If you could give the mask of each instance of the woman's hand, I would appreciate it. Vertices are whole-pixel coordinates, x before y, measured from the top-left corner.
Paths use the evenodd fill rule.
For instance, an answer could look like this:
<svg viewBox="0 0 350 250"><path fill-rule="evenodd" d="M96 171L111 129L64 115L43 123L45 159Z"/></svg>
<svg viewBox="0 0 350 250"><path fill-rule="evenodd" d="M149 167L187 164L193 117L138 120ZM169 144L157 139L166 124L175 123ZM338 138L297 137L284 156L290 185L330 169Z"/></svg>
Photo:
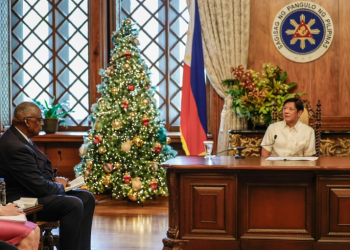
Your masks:
<svg viewBox="0 0 350 250"><path fill-rule="evenodd" d="M25 214L22 210L18 208L16 203L14 204L10 204L5 206L1 206L0 209L1 209L0 214L0 216L12 216L21 214Z"/></svg>

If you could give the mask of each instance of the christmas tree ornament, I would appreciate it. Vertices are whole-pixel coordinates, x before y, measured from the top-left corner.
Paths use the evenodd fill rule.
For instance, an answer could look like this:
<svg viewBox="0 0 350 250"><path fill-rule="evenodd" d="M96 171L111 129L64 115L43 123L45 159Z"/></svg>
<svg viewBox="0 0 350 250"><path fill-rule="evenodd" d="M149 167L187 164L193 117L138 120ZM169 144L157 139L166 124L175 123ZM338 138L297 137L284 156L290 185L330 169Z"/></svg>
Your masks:
<svg viewBox="0 0 350 250"><path fill-rule="evenodd" d="M146 98L143 98L141 101L141 102L144 106L148 106L150 104L150 100Z"/></svg>
<svg viewBox="0 0 350 250"><path fill-rule="evenodd" d="M106 173L109 173L113 171L113 165L110 163L105 163L103 168Z"/></svg>
<svg viewBox="0 0 350 250"><path fill-rule="evenodd" d="M113 74L113 67L109 67L108 69L107 67L106 73L109 77L110 76Z"/></svg>
<svg viewBox="0 0 350 250"><path fill-rule="evenodd" d="M94 125L95 130L100 131L102 129L102 125L101 121L97 120Z"/></svg>
<svg viewBox="0 0 350 250"><path fill-rule="evenodd" d="M130 112L129 116L131 117L129 118L135 119L136 117L136 116L135 112Z"/></svg>
<svg viewBox="0 0 350 250"><path fill-rule="evenodd" d="M166 138L166 143L168 146L171 142L171 138L167 137Z"/></svg>
<svg viewBox="0 0 350 250"><path fill-rule="evenodd" d="M161 152L161 148L162 148L161 144L158 143L160 142L156 142L153 149L155 152L160 153Z"/></svg>
<svg viewBox="0 0 350 250"><path fill-rule="evenodd" d="M129 25L133 22L129 19L126 19L125 22L126 25Z"/></svg>
<svg viewBox="0 0 350 250"><path fill-rule="evenodd" d="M116 95L118 92L118 88L114 87L110 90L111 94Z"/></svg>
<svg viewBox="0 0 350 250"><path fill-rule="evenodd" d="M102 177L102 182L105 186L109 186L111 182L111 175L109 174L105 175Z"/></svg>
<svg viewBox="0 0 350 250"><path fill-rule="evenodd" d="M114 54L111 58L112 61L115 61L117 59L115 55Z"/></svg>
<svg viewBox="0 0 350 250"><path fill-rule="evenodd" d="M156 190L158 185L158 181L153 177L150 183L151 188L154 190Z"/></svg>
<svg viewBox="0 0 350 250"><path fill-rule="evenodd" d="M119 130L122 126L122 122L116 119L112 121L111 125L114 130Z"/></svg>
<svg viewBox="0 0 350 250"><path fill-rule="evenodd" d="M136 146L141 147L143 144L142 138L140 136L136 136L133 138L133 142Z"/></svg>
<svg viewBox="0 0 350 250"><path fill-rule="evenodd" d="M116 162L115 161L114 166L115 169L119 169L120 168L122 164L120 162Z"/></svg>
<svg viewBox="0 0 350 250"><path fill-rule="evenodd" d="M84 176L86 180L87 178L88 180L90 172L89 169L86 169Z"/></svg>
<svg viewBox="0 0 350 250"><path fill-rule="evenodd" d="M149 82L149 78L147 77L143 80L147 83Z"/></svg>
<svg viewBox="0 0 350 250"><path fill-rule="evenodd" d="M126 184L129 184L131 179L131 178L130 174L126 171L124 174L123 179Z"/></svg>
<svg viewBox="0 0 350 250"><path fill-rule="evenodd" d="M122 103L121 103L124 109L126 110L129 104L128 100L125 98L123 98Z"/></svg>
<svg viewBox="0 0 350 250"><path fill-rule="evenodd" d="M86 161L86 166L88 169L92 169L92 161L88 159Z"/></svg>
<svg viewBox="0 0 350 250"><path fill-rule="evenodd" d="M127 152L129 152L131 148L132 144L133 143L129 140L127 140L123 143L122 143L121 147L122 151Z"/></svg>
<svg viewBox="0 0 350 250"><path fill-rule="evenodd" d="M132 58L131 57L131 51L128 49L127 49L124 54L124 56L128 59Z"/></svg>
<svg viewBox="0 0 350 250"><path fill-rule="evenodd" d="M100 143L102 140L102 136L100 135L96 135L94 139L94 142L92 143L96 144Z"/></svg>
<svg viewBox="0 0 350 250"><path fill-rule="evenodd" d="M140 190L142 186L142 183L140 177L136 177L132 179L132 188L137 191L138 190Z"/></svg>
<svg viewBox="0 0 350 250"><path fill-rule="evenodd" d="M91 112L96 113L97 113L98 109L98 105L99 104L95 103L93 104L92 104L91 108Z"/></svg>
<svg viewBox="0 0 350 250"><path fill-rule="evenodd" d="M132 195L128 195L128 199L132 201L137 201L137 196Z"/></svg>
<svg viewBox="0 0 350 250"><path fill-rule="evenodd" d="M78 189L82 190L86 190L87 192L88 188L86 184L85 184Z"/></svg>
<svg viewBox="0 0 350 250"><path fill-rule="evenodd" d="M92 133L91 132L88 136L88 137L91 141L94 137Z"/></svg>
<svg viewBox="0 0 350 250"><path fill-rule="evenodd" d="M143 72L141 72L139 75L140 78L143 78L147 75Z"/></svg>
<svg viewBox="0 0 350 250"><path fill-rule="evenodd" d="M104 146L100 146L98 149L98 153L101 154L107 153L106 152L106 148Z"/></svg>
<svg viewBox="0 0 350 250"><path fill-rule="evenodd" d="M98 106L102 106L104 104L105 100L102 98L101 97L98 101Z"/></svg>
<svg viewBox="0 0 350 250"><path fill-rule="evenodd" d="M130 65L128 63L124 63L123 65L122 63L122 69L127 70L131 69L130 68Z"/></svg>
<svg viewBox="0 0 350 250"><path fill-rule="evenodd" d="M128 88L130 91L134 91L134 86L130 84L129 86L128 84Z"/></svg>
<svg viewBox="0 0 350 250"><path fill-rule="evenodd" d="M129 40L136 46L140 45L139 44L139 41L136 37Z"/></svg>
<svg viewBox="0 0 350 250"><path fill-rule="evenodd" d="M80 155L85 155L87 153L88 149L88 148L87 144L82 144L80 148L79 147L79 151Z"/></svg>
<svg viewBox="0 0 350 250"><path fill-rule="evenodd" d="M150 165L152 171L155 172L158 170L158 162L152 161L148 162Z"/></svg>
<svg viewBox="0 0 350 250"><path fill-rule="evenodd" d="M148 127L150 119L148 118L146 114L144 114L142 121L144 125L144 126Z"/></svg>
<svg viewBox="0 0 350 250"><path fill-rule="evenodd" d="M117 54L117 55L119 58L123 56L123 54L120 50Z"/></svg>
<svg viewBox="0 0 350 250"><path fill-rule="evenodd" d="M145 86L146 89L149 89L150 87L150 85Z"/></svg>

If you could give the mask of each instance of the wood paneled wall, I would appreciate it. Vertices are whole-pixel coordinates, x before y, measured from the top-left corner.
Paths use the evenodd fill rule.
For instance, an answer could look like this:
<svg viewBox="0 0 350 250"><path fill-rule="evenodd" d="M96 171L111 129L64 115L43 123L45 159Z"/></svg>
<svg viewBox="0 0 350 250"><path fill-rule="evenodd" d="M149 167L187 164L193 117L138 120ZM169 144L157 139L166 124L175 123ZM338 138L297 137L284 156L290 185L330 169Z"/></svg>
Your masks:
<svg viewBox="0 0 350 250"><path fill-rule="evenodd" d="M250 0L251 4L251 17L248 67L261 72L262 63L267 62L277 65L288 73L287 82L298 82L298 86L292 92L307 92L306 98L310 101L311 105L315 110L317 101L321 99L322 109L322 130L350 130L350 124L350 62L350 24L349 20L350 4L349 0L308 0L318 4L326 10L330 15L332 19L334 27L334 36L333 41L329 49L323 56L316 60L308 63L296 63L285 58L276 48L273 42L271 34L272 24L277 13L285 6L296 1L292 0Z"/></svg>

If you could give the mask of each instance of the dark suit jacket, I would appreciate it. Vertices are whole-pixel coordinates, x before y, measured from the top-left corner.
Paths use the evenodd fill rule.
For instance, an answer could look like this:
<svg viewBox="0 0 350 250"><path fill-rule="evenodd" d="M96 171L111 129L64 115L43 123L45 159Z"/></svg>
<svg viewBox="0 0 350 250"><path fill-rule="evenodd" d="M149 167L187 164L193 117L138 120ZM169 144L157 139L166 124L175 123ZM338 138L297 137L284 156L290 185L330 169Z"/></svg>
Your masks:
<svg viewBox="0 0 350 250"><path fill-rule="evenodd" d="M40 204L44 205L56 198L58 194L64 196L65 192L62 184L54 182L51 163L45 154L38 149L35 145L31 145L13 125L0 137L0 177L5 177L7 202L11 202L22 197L37 197Z"/></svg>

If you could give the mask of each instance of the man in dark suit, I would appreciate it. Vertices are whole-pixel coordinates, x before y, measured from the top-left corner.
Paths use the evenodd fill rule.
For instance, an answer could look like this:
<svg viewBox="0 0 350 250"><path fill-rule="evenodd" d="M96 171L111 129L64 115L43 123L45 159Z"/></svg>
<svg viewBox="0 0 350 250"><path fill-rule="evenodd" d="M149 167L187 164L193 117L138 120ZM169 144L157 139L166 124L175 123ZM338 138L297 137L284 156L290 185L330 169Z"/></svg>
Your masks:
<svg viewBox="0 0 350 250"><path fill-rule="evenodd" d="M29 139L38 135L42 128L43 122L40 109L36 104L29 102L24 102L15 107L14 116L11 127L0 137L0 176L5 178L7 195L7 201L11 202L22 197L37 197L39 203L44 206L44 210L38 213L38 220L51 221L60 221L60 249L65 250L89 250L91 247L91 230L93 214L95 206L95 200L93 195L89 191L75 190L65 193L65 188L67 184L67 179L60 177L53 179L52 166L50 161L47 156Z"/></svg>

